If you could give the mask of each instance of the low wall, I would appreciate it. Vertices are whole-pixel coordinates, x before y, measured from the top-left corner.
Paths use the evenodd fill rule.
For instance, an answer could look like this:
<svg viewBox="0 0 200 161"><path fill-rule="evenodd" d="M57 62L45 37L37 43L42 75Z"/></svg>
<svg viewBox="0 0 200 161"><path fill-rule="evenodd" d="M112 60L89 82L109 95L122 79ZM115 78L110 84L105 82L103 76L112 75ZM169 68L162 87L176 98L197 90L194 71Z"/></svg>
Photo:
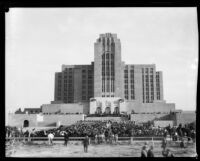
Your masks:
<svg viewBox="0 0 200 161"><path fill-rule="evenodd" d="M176 116L176 123L177 127L181 122L182 125L194 122L196 121L196 115L195 111L188 112L184 112L184 111L180 113L177 113Z"/></svg>
<svg viewBox="0 0 200 161"><path fill-rule="evenodd" d="M154 126L156 127L160 126L161 127L166 127L170 125L172 128L174 125L174 121L170 120L166 121L160 120L156 121L154 121Z"/></svg>
<svg viewBox="0 0 200 161"><path fill-rule="evenodd" d="M70 103L66 104L44 104L41 106L42 110L42 113L48 113L55 114L57 112L65 114L68 113L79 113L83 114L83 113L87 114L89 110L89 103Z"/></svg>
<svg viewBox="0 0 200 161"><path fill-rule="evenodd" d="M91 120L91 121L95 120L93 121L99 121L97 120L102 121L108 121L109 120L119 122L125 120L123 118L119 117L86 117L85 120L87 121Z"/></svg>
<svg viewBox="0 0 200 161"><path fill-rule="evenodd" d="M24 125L24 121L27 120L29 123L29 127L37 127L50 126L54 126L65 125L67 126L76 123L77 121L84 120L84 115L82 114L77 114L61 115L49 114L51 115L46 115L28 114L9 114L8 117L8 125L10 126L14 126L21 127Z"/></svg>
<svg viewBox="0 0 200 161"><path fill-rule="evenodd" d="M126 104L126 111L130 114L133 109L135 113L151 113L156 112L165 113L169 113L171 111L175 111L175 104L173 103L158 102L150 103L140 103L132 101L127 101Z"/></svg>
<svg viewBox="0 0 200 161"><path fill-rule="evenodd" d="M24 121L27 120L29 121L29 126L34 127L38 126L37 125L36 116L36 114L17 114L9 113L8 116L8 126L10 126L23 127Z"/></svg>
<svg viewBox="0 0 200 161"><path fill-rule="evenodd" d="M174 120L175 115L173 118L173 115L165 114L131 114L131 121L135 121L137 123L142 123L155 120L171 120L175 121Z"/></svg>

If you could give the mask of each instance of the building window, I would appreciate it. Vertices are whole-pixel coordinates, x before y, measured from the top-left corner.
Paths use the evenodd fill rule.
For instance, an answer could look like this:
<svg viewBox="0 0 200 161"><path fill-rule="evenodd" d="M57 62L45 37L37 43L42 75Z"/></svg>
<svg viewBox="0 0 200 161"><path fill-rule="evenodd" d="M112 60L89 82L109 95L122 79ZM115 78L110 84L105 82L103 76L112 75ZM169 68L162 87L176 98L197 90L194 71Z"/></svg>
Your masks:
<svg viewBox="0 0 200 161"><path fill-rule="evenodd" d="M134 100L135 99L134 95L131 95L131 99Z"/></svg>
<svg viewBox="0 0 200 161"><path fill-rule="evenodd" d="M86 91L82 91L82 95L85 95L86 93Z"/></svg>
<svg viewBox="0 0 200 161"><path fill-rule="evenodd" d="M126 88L124 89L128 89L128 85L123 86Z"/></svg>
<svg viewBox="0 0 200 161"><path fill-rule="evenodd" d="M150 71L150 73L153 73L153 68L151 68Z"/></svg>

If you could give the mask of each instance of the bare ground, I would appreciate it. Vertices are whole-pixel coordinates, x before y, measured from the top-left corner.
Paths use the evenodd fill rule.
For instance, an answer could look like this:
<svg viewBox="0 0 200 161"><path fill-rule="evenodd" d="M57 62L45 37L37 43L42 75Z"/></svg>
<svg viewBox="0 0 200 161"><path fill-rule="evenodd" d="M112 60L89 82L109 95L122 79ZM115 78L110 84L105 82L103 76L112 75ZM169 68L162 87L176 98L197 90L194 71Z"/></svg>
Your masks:
<svg viewBox="0 0 200 161"><path fill-rule="evenodd" d="M43 142L39 141L41 142L36 142L28 144L19 143L15 145L11 146L7 146L6 152L6 156L9 157L64 157L140 157L141 149L144 144L144 141L135 141L131 143L128 141L120 141L117 143L111 145L105 143L97 145L93 144L90 144L88 149L88 153L84 153L82 143L79 141L70 141L67 147L63 145L63 142L54 142L54 145L48 145L46 141ZM180 148L179 145L172 145L168 146L168 147L176 157L195 157L196 155L196 146L195 144L191 144L186 148ZM161 142L157 141L155 142L154 143L154 151L155 157L162 157L162 153ZM150 140L148 143L149 146L153 144Z"/></svg>

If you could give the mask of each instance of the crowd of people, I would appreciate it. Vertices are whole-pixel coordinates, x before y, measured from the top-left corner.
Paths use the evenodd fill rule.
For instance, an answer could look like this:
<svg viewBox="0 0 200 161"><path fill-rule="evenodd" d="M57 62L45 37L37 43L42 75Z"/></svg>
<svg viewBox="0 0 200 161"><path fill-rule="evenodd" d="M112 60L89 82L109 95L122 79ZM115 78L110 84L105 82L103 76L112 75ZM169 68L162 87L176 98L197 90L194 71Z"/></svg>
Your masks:
<svg viewBox="0 0 200 161"><path fill-rule="evenodd" d="M63 136L61 132L67 132L69 137L83 137L87 134L90 138L94 139L101 136L106 138L114 136L119 137L163 137L170 136L170 139L171 137L173 141L175 141L184 136L186 136L194 141L196 137L195 128L192 126L187 125L183 126L181 124L177 127L171 127L170 125L164 128L159 127L155 127L151 124L143 124L139 125L134 122L130 121L114 122L116 121L100 121L92 122L84 121L80 121L75 124L68 126L60 126L59 128L55 128L47 130L40 130L36 131L35 129L29 130L25 130L21 128L6 127L6 136L8 137L12 136L15 137L19 136L32 137L45 137L50 133L54 133L54 136L57 137Z"/></svg>
<svg viewBox="0 0 200 161"><path fill-rule="evenodd" d="M64 137L64 145L67 146L70 137L84 137L83 142L84 152L88 152L88 147L91 140L96 144L105 143L110 143L117 142L119 137L157 137L155 136L163 137L162 146L163 149L162 154L164 157L174 157L170 150L166 148L167 144L166 138L169 137L174 141L181 140L180 146L184 148L184 143L183 138L185 137L191 139L195 142L196 137L195 128L194 126L186 125L182 126L181 124L177 127L171 127L170 125L164 128L159 127L155 127L151 124L141 124L139 125L134 122L130 121L114 122L116 121L80 121L75 124L68 126L60 126L59 128L55 128L47 130L26 129L7 126L5 129L6 133L6 137L47 137L49 145L53 145L53 141L54 137ZM141 153L141 157L154 157L153 146L148 147L147 142L142 148Z"/></svg>
<svg viewBox="0 0 200 161"><path fill-rule="evenodd" d="M171 137L173 141L177 141L178 139L183 137L185 136L194 141L195 141L196 135L195 130L193 126L187 126L189 125L182 126L181 124L177 127L171 127L170 125L164 128L159 127L155 127L152 125L146 124L138 125L131 121L116 122L112 121L98 121L94 122L80 121L82 122L77 122L77 123L70 126L61 126L58 128L47 130L47 133L51 132L55 133L55 137L57 137L62 136L60 132L64 131L68 133L69 137L83 137L87 135L92 139L95 140L95 138L104 137L106 141L107 139L108 138L114 136L113 138L122 137L164 137L169 136ZM31 134L31 136L46 136L44 131L36 131L35 133Z"/></svg>

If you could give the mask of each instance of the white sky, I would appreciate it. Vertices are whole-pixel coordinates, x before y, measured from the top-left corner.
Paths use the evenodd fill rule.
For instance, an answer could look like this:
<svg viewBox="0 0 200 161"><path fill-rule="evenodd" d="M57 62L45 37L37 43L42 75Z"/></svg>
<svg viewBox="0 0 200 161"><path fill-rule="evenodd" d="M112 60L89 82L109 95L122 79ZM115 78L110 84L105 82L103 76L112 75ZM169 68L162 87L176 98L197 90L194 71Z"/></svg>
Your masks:
<svg viewBox="0 0 200 161"><path fill-rule="evenodd" d="M101 33L116 33L121 42L122 50L122 59L127 64L156 64L156 69L163 72L164 94L164 99L169 103L176 103L176 109L189 110L195 110L196 104L197 71L198 61L198 41L197 12L196 8L165 8L160 8L11 8L6 15L6 112L10 111L14 112L17 108L39 107L43 104L48 103L54 99L54 73L61 71L61 64L90 64L94 59L94 43Z"/></svg>

